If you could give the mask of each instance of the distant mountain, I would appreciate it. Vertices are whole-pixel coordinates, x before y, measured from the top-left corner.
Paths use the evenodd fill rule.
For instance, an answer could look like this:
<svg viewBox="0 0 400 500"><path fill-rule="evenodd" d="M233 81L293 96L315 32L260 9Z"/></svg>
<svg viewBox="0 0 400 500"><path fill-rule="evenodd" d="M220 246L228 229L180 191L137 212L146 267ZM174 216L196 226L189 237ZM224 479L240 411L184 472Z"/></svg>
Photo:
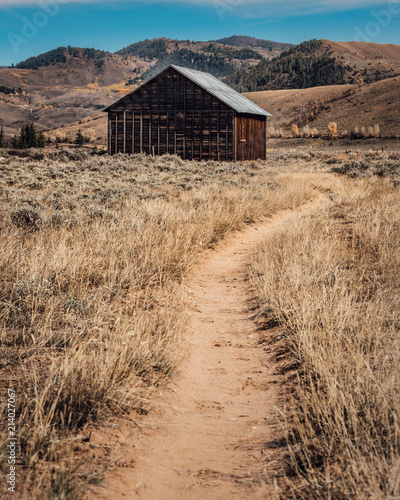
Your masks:
<svg viewBox="0 0 400 500"><path fill-rule="evenodd" d="M69 47L59 47L48 52L28 59L17 64L16 67L20 69L38 69L39 67L48 66L54 64L65 64L72 58L92 60L98 61L98 66L101 67L106 57L112 56L112 54L108 52L102 51L92 48L80 48L68 46Z"/></svg>
<svg viewBox="0 0 400 500"><path fill-rule="evenodd" d="M241 70L227 78L226 82L241 92L248 92L264 90L289 89L299 89L319 86L341 84L343 82L346 71L343 65L334 59L321 41L317 40L310 40L281 53L278 57L268 61L263 61L256 67L246 70Z"/></svg>
<svg viewBox="0 0 400 500"><path fill-rule="evenodd" d="M116 54L127 56L132 56L151 59L159 59L167 55L183 49L190 50L194 52L201 52L210 47L218 47L220 52L230 47L236 52L238 48L241 49L252 49L264 58L267 51L274 52L273 57L277 52L281 52L293 46L294 45L253 38L248 36L236 36L207 42L201 41L179 40L164 38L159 38L141 41L128 46L116 52Z"/></svg>
<svg viewBox="0 0 400 500"><path fill-rule="evenodd" d="M54 128L80 121L92 116L124 94L128 92L170 64L176 64L190 67L209 72L218 77L228 76L243 68L249 68L258 64L262 60L272 58L280 53L280 45L270 47L269 42L249 40L238 45L234 38L231 43L205 42L196 42L159 38L135 43L114 53L98 50L94 48L60 47L27 59L10 68L0 68L0 126L4 126L7 134L11 135L29 120L35 122L38 129Z"/></svg>
<svg viewBox="0 0 400 500"><path fill-rule="evenodd" d="M98 50L93 48L61 47L18 63L16 67L0 68L0 126L4 126L7 136L12 134L29 121L34 121L38 130L61 127L93 117L98 116L104 108L171 63L189 67L212 73L240 91L306 88L323 85L336 85L342 83L367 83L392 77L400 73L400 46L352 42L331 42L327 40L314 40L295 46L288 44L235 35L230 37L207 42L161 38L134 43L114 53Z"/></svg>
<svg viewBox="0 0 400 500"><path fill-rule="evenodd" d="M264 60L254 67L239 70L225 79L226 82L240 92L250 92L268 90L291 89L299 89L359 82L368 83L392 77L400 73L400 46L392 45L384 45L353 42L331 42L327 40L314 40L293 47L271 60Z"/></svg>
<svg viewBox="0 0 400 500"><path fill-rule="evenodd" d="M252 67L267 56L272 57L276 54L264 54L265 47L258 47L254 49L244 43L240 47L234 44L214 42L196 42L188 40L182 41L162 38L137 42L120 50L116 54L126 57L137 57L153 63L152 67L141 76L142 81L150 78L166 67L171 64L186 66L202 71L209 72L218 77L223 77L229 75L242 68ZM261 52L256 49L261 48Z"/></svg>

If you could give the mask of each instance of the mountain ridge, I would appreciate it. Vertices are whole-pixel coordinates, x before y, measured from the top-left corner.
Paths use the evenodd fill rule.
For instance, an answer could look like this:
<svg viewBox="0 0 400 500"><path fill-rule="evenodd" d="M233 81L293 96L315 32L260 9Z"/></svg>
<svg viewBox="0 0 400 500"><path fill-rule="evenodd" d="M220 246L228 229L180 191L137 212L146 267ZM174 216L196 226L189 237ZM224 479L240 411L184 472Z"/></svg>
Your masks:
<svg viewBox="0 0 400 500"><path fill-rule="evenodd" d="M100 114L101 110L171 63L210 72L241 92L251 90L257 91L308 88L319 85L346 84L360 85L393 77L400 72L400 46L392 44L378 44L362 42L333 42L325 39L306 42L297 46L244 36L234 36L212 41L175 40L168 38L158 38L137 42L113 53L92 48L60 47L18 63L16 67L0 68L0 126L4 127L8 137L29 121L33 121L39 130L59 128ZM254 76L251 89L239 78L249 79L249 74ZM265 68L271 73L266 79Z"/></svg>
<svg viewBox="0 0 400 500"><path fill-rule="evenodd" d="M393 77L400 73L400 46L392 44L377 44L362 42L332 42L326 39L318 40L314 39L303 43L289 49L273 59L261 61L258 65L250 68L243 68L226 78L225 82L240 92L253 92L269 90L292 89L300 89L331 85L352 84L362 80L365 84Z"/></svg>

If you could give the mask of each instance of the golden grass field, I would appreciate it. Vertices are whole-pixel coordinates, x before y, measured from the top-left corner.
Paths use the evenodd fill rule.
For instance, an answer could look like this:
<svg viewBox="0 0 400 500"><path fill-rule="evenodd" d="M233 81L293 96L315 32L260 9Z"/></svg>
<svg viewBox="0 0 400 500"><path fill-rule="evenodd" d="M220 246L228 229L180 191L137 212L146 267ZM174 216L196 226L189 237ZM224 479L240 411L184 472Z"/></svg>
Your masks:
<svg viewBox="0 0 400 500"><path fill-rule="evenodd" d="M0 160L0 328L2 415L6 414L4 395L9 387L16 391L19 448L20 498L78 499L84 496L85 484L101 481L100 465L91 459L90 451L76 451L74 437L89 424L119 415L151 412L153 390L168 383L182 356L186 317L184 287L186 277L201 253L235 230L278 211L295 207L324 193L330 199L328 208L282 231L278 239L268 240L256 252L249 271L261 312L276 317L280 325L276 345L291 374L284 387L288 408L285 414L290 463L281 484L283 498L386 498L400 494L399 360L398 330L399 154L374 151L342 155L341 150L315 153L278 152L266 163L252 162L233 164L185 162L175 157L97 156L78 150L33 153L24 158L5 153ZM5 487L7 431L1 430L1 488Z"/></svg>
<svg viewBox="0 0 400 500"><path fill-rule="evenodd" d="M287 478L283 490L285 498L398 498L400 493L400 396L399 291L400 287L399 262L400 195L397 181L379 178L347 179L327 178L319 180L330 192L332 201L327 208L311 216L304 216L296 226L286 226L278 236L266 240L258 249L251 264L251 278L258 297L260 310L270 325L281 325L271 333L270 340L288 378L287 406L284 412L291 471L297 479L295 489L292 477Z"/></svg>

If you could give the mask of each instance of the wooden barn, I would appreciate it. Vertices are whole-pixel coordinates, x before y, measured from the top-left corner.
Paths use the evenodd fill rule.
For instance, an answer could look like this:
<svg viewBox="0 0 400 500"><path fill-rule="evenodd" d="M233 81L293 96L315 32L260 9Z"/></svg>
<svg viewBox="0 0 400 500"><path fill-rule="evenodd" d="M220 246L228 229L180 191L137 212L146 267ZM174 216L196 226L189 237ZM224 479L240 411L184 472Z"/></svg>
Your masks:
<svg viewBox="0 0 400 500"><path fill-rule="evenodd" d="M210 74L172 65L135 90L104 110L108 115L108 154L125 153L143 153L154 155L175 154L184 159L230 161L266 159L267 119L270 114Z"/></svg>

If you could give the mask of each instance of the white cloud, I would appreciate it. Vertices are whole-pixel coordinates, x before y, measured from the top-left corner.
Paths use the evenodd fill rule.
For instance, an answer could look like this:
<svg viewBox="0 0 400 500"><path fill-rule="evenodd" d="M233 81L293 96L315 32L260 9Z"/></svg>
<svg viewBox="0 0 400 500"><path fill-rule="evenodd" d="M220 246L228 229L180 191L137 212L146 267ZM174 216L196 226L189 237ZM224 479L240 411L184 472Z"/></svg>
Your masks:
<svg viewBox="0 0 400 500"><path fill-rule="evenodd" d="M335 0L333 3L332 0L292 0L286 1L284 7L281 0L149 0L115 0L112 2L109 0L0 0L0 7L21 6L40 6L48 4L57 3L61 5L76 3L89 4L114 3L120 2L131 3L179 3L203 5L208 5L223 4L232 8L243 7L250 5L274 6L279 5L282 10L286 10L292 8L321 8L324 10L330 10L334 8L357 8L368 7L372 5L388 4L390 0Z"/></svg>
<svg viewBox="0 0 400 500"><path fill-rule="evenodd" d="M341 11L357 8L365 8L388 4L393 1L400 6L400 0L287 0L285 3L280 0L0 0L0 8L13 7L32 7L39 8L56 4L63 6L70 4L95 4L114 5L123 4L153 4L160 3L177 5L182 4L186 6L189 4L214 8L216 12L222 20L232 16L250 19L265 18L275 18L302 15L310 13L325 13Z"/></svg>

